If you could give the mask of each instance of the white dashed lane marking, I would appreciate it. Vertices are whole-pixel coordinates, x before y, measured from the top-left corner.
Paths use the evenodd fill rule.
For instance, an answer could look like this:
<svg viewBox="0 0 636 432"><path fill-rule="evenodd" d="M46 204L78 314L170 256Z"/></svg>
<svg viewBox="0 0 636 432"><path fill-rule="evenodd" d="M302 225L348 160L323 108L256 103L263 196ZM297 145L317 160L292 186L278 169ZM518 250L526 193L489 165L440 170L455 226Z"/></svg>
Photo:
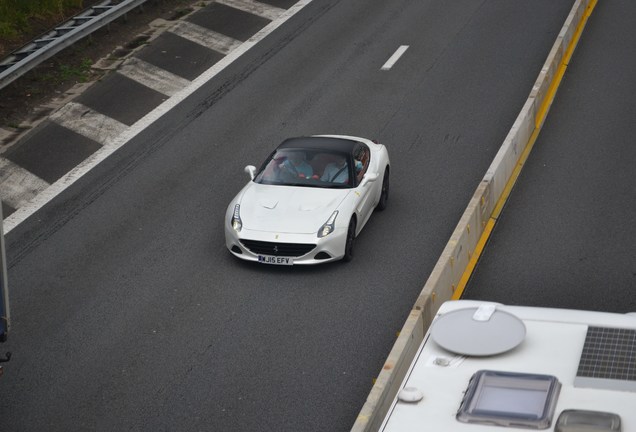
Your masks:
<svg viewBox="0 0 636 432"><path fill-rule="evenodd" d="M141 84L165 95L170 96L189 85L190 81L135 57L131 57L119 68L117 72Z"/></svg>
<svg viewBox="0 0 636 432"><path fill-rule="evenodd" d="M169 31L179 36L220 53L226 55L233 50L242 44L242 42L227 36L202 27L196 24L185 21L182 21L178 23L171 29Z"/></svg>
<svg viewBox="0 0 636 432"><path fill-rule="evenodd" d="M255 0L217 0L217 2L233 8L241 10L261 17L273 21L287 11Z"/></svg>
<svg viewBox="0 0 636 432"><path fill-rule="evenodd" d="M396 51L387 61L381 68L381 70L390 70L394 65L401 57L409 47L408 45L401 45Z"/></svg>
<svg viewBox="0 0 636 432"><path fill-rule="evenodd" d="M0 189L0 197L3 202L16 209L22 206L48 187L49 183L31 173L25 169L4 158L0 158L0 184L3 186Z"/></svg>
<svg viewBox="0 0 636 432"><path fill-rule="evenodd" d="M73 131L97 142L103 146L113 141L126 130L128 126L76 102L70 102L51 115L50 119L56 123Z"/></svg>

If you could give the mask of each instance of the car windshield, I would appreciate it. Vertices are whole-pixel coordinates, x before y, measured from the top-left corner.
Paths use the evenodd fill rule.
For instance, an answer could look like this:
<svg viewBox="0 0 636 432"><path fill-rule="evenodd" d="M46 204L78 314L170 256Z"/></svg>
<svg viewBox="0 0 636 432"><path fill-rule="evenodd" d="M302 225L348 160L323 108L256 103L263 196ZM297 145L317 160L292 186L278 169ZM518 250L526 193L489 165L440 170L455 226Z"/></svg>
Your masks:
<svg viewBox="0 0 636 432"><path fill-rule="evenodd" d="M285 148L274 152L261 168L254 180L256 183L278 185L329 188L348 188L352 187L351 165L347 154L333 151Z"/></svg>

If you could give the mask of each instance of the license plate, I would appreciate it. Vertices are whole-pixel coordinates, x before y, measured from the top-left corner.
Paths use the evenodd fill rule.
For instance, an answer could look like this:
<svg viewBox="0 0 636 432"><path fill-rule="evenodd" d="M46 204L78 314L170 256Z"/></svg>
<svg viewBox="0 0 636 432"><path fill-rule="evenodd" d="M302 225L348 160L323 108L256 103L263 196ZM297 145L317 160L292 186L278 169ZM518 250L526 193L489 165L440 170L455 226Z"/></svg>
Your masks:
<svg viewBox="0 0 636 432"><path fill-rule="evenodd" d="M293 265L293 258L291 257L272 256L264 255L258 255L258 262L263 264L284 265Z"/></svg>

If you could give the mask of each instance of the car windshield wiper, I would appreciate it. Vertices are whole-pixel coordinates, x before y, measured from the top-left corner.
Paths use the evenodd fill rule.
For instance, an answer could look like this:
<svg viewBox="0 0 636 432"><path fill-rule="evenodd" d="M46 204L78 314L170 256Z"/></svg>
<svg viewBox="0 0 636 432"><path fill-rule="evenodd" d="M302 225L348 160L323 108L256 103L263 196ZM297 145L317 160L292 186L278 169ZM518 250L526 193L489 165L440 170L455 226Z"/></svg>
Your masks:
<svg viewBox="0 0 636 432"><path fill-rule="evenodd" d="M335 183L306 183L296 182L292 183L269 181L261 181L256 183L262 184L282 186L300 187L323 188L334 188L341 189L350 188L349 184L343 183L345 184Z"/></svg>
<svg viewBox="0 0 636 432"><path fill-rule="evenodd" d="M304 183L281 183L281 185L286 186L306 187L312 186L311 185Z"/></svg>
<svg viewBox="0 0 636 432"><path fill-rule="evenodd" d="M335 185L320 183L286 183L282 185L289 186L307 187L312 188L342 188L342 186L340 185Z"/></svg>

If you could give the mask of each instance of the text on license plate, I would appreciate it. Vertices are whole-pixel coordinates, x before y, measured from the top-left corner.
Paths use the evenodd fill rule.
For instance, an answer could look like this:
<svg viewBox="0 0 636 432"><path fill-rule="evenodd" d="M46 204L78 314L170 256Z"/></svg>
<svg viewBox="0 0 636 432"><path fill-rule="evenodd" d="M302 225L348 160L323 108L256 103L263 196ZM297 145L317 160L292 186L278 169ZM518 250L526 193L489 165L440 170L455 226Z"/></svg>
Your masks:
<svg viewBox="0 0 636 432"><path fill-rule="evenodd" d="M258 262L266 264L283 265L293 265L293 258L291 257L271 256L265 255L259 255L258 258Z"/></svg>

